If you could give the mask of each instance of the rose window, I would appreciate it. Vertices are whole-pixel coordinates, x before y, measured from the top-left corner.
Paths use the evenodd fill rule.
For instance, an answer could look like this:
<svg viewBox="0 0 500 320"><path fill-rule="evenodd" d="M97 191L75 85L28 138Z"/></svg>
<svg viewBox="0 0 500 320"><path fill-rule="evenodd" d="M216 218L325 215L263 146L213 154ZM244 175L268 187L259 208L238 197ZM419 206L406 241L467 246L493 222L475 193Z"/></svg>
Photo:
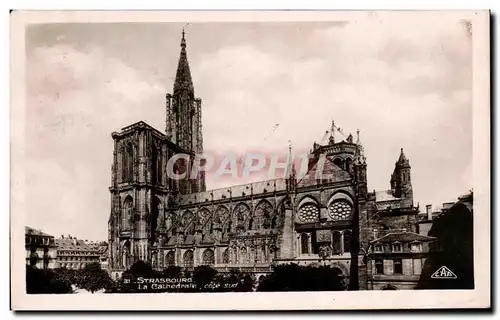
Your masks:
<svg viewBox="0 0 500 320"><path fill-rule="evenodd" d="M319 214L319 210L317 206L313 204L307 204L303 206L302 206L300 210L299 211L299 219L304 222L309 223L315 222L318 220Z"/></svg>
<svg viewBox="0 0 500 320"><path fill-rule="evenodd" d="M330 205L328 209L330 216L335 220L349 220L351 217L352 210L352 206L349 202L345 201L337 201L330 204Z"/></svg>

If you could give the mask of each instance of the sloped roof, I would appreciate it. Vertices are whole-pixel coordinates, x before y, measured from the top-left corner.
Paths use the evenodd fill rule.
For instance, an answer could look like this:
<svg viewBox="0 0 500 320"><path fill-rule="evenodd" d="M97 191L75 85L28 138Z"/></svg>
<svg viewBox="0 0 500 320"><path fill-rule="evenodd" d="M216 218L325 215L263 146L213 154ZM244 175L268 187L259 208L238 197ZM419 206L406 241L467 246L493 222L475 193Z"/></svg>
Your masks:
<svg viewBox="0 0 500 320"><path fill-rule="evenodd" d="M321 176L328 177L328 181L323 180L323 182L334 182L347 181L351 179L350 173L339 167L333 163L333 160L327 157L322 169ZM318 163L315 163L308 172L306 177L298 176L298 187L304 187L318 184L317 178L316 176L318 168Z"/></svg>
<svg viewBox="0 0 500 320"><path fill-rule="evenodd" d="M39 230L37 230L27 226L25 226L25 234L28 235L34 235L38 236L51 237L53 238L53 236L45 233Z"/></svg>
<svg viewBox="0 0 500 320"><path fill-rule="evenodd" d="M387 234L380 238L374 240L369 243L389 243L398 241L399 242L411 242L413 241L428 242L437 240L437 238L433 237L426 236L411 232L393 232Z"/></svg>
<svg viewBox="0 0 500 320"><path fill-rule="evenodd" d="M194 240L195 240L193 235L187 235L185 239L184 244L194 244Z"/></svg>
<svg viewBox="0 0 500 320"><path fill-rule="evenodd" d="M93 248L87 244L82 240L74 239L55 239L55 243L57 247L58 250L68 250L85 252L88 251L92 251L96 252L98 251L94 248Z"/></svg>
<svg viewBox="0 0 500 320"><path fill-rule="evenodd" d="M392 201L397 200L401 200L401 198L394 197L391 190L384 190L382 191L375 191L376 202Z"/></svg>
<svg viewBox="0 0 500 320"><path fill-rule="evenodd" d="M168 241L167 245L175 245L177 241L176 237L171 237Z"/></svg>
<svg viewBox="0 0 500 320"><path fill-rule="evenodd" d="M204 243L213 243L215 241L214 236L213 234L207 234L202 240L201 242Z"/></svg>

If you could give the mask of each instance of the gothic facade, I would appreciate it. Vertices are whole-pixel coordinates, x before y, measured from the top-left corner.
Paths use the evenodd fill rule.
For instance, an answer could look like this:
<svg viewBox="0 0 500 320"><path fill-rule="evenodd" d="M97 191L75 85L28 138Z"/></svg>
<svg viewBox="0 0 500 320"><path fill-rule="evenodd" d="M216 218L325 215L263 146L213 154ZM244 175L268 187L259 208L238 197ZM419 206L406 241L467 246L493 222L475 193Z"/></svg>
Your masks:
<svg viewBox="0 0 500 320"><path fill-rule="evenodd" d="M373 288L369 285L376 266L370 262L371 248L377 239L392 234L418 234L417 209L413 204L410 165L402 150L390 180L391 190L377 192L367 192L367 163L358 133L357 141L353 141L353 135L336 142L333 132L325 144L313 144L307 176L298 176L293 167L286 178L206 191L204 174L199 173L196 179L173 179L167 176L167 161L179 154L189 155L176 161L173 169L175 173L192 172L196 154L203 153L202 124L202 102L195 94L187 57L185 37L182 33L181 50L173 93L166 95L166 132L161 132L141 121L112 134L114 141L111 193L111 212L109 222L109 270L114 278L138 260L146 261L158 270L171 266L181 266L188 269L201 265L211 265L221 273L234 268L260 276L272 271L274 265L293 262L302 265L331 265L345 276L351 290L364 290Z"/></svg>

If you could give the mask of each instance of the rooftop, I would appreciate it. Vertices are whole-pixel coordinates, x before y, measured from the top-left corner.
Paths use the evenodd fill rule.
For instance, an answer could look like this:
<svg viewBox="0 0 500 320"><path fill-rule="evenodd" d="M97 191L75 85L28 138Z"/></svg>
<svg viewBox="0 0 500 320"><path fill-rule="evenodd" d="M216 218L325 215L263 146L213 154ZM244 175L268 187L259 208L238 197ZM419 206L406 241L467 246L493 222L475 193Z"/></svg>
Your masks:
<svg viewBox="0 0 500 320"><path fill-rule="evenodd" d="M400 198L394 197L391 190L384 190L382 191L375 191L376 202L392 201L397 200L401 200Z"/></svg>
<svg viewBox="0 0 500 320"><path fill-rule="evenodd" d="M185 205L197 203L202 203L208 201L214 201L229 198L233 198L253 194L253 195L265 193L271 193L275 191L279 191L286 190L286 179L280 177L279 179L275 179L263 181L240 185L238 185L195 193L180 195L180 204Z"/></svg>
<svg viewBox="0 0 500 320"><path fill-rule="evenodd" d="M384 243L389 243L398 241L401 242L411 242L415 241L426 242L435 241L436 239L435 237L431 237L422 235L416 233L404 231L405 232L392 232L387 234L380 238L374 240L369 243L377 243L375 242Z"/></svg>
<svg viewBox="0 0 500 320"><path fill-rule="evenodd" d="M34 235L38 236L51 237L53 238L53 236L45 233L39 230L34 229L30 227L26 226L25 229L25 234L28 235Z"/></svg>
<svg viewBox="0 0 500 320"><path fill-rule="evenodd" d="M62 250L83 251L97 251L97 249L92 247L87 244L82 240L76 239L55 239L55 243L57 247L58 250Z"/></svg>

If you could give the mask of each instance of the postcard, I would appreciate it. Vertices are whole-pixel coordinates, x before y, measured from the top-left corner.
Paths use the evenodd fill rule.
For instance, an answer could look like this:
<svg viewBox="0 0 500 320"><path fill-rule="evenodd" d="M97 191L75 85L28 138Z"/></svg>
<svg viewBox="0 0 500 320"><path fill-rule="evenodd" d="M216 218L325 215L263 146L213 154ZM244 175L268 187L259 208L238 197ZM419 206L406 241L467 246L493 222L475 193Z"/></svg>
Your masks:
<svg viewBox="0 0 500 320"><path fill-rule="evenodd" d="M489 11L12 11L11 16L11 309L20 310L335 310L490 308L490 102Z"/></svg>

